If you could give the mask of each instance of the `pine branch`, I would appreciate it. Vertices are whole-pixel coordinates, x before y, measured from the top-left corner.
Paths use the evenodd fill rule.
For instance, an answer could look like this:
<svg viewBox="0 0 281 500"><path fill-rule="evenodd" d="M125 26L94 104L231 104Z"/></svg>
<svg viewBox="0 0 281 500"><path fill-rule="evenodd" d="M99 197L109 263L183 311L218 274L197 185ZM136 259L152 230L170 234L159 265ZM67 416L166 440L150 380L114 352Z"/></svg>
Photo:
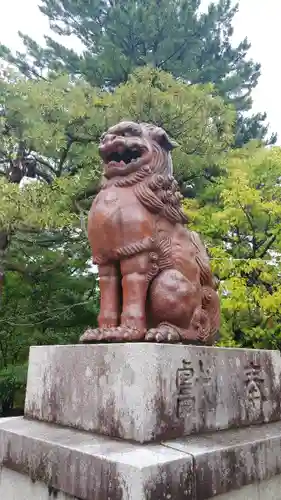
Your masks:
<svg viewBox="0 0 281 500"><path fill-rule="evenodd" d="M238 199L238 203L246 218L249 224L252 231L252 238L253 252L252 256L255 258L256 257L257 245L256 230L252 219L250 215L246 209L241 203Z"/></svg>
<svg viewBox="0 0 281 500"><path fill-rule="evenodd" d="M68 137L67 143L66 146L62 149L61 153L58 167L57 172L57 176L60 177L62 173L64 163L65 163L68 154L74 141L73 140L71 137Z"/></svg>
<svg viewBox="0 0 281 500"><path fill-rule="evenodd" d="M266 254L271 247L274 242L276 241L277 235L272 235L270 239L268 241L265 247L259 256L259 258L261 258L262 259Z"/></svg>
<svg viewBox="0 0 281 500"><path fill-rule="evenodd" d="M35 171L35 176L36 174L39 178L40 177L47 182L47 184L51 185L52 184L54 180L52 176L41 170L36 168Z"/></svg>
<svg viewBox="0 0 281 500"><path fill-rule="evenodd" d="M32 152L32 156L36 162L37 162L45 166L49 169L52 170L50 171L56 175L56 171L54 167L46 160L39 156L33 153Z"/></svg>

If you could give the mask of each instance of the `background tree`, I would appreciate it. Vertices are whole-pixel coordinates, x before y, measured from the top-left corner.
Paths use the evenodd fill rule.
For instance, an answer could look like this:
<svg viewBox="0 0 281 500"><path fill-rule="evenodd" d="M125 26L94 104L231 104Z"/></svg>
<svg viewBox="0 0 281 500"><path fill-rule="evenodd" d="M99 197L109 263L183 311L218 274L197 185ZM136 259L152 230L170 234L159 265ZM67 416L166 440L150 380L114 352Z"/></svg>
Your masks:
<svg viewBox="0 0 281 500"><path fill-rule="evenodd" d="M6 413L18 398L18 390L23 386L29 344L74 342L87 325L95 325L97 316L98 292L96 277L89 272L90 254L85 232L84 220L97 189L101 171L97 150L99 136L109 126L121 119L129 118L142 121L150 121L164 127L182 145L175 154L175 174L184 190L191 196L201 196L212 175L210 160L218 162L232 140L233 111L226 106L210 85L188 85L159 70L148 68L138 70L113 92L101 91L82 81L63 76L46 80L30 80L16 74L5 74L1 82L0 181L0 229L3 241L1 263L5 276L0 313L0 397Z"/></svg>
<svg viewBox="0 0 281 500"><path fill-rule="evenodd" d="M87 272L87 263L89 255L88 248L82 246L80 237L76 235L76 250L74 254L75 244L65 235L60 234L55 243L53 234L40 234L31 238L29 234L17 232L13 238L9 250L9 256L16 258L17 265L15 270L6 273L5 282L0 313L0 409L8 416L15 405L22 408L23 404L22 392L25 382L29 345L75 343L81 332L90 324L95 324L98 311L98 291L96 279L96 275Z"/></svg>
<svg viewBox="0 0 281 500"><path fill-rule="evenodd" d="M48 18L52 29L57 35L72 36L78 40L84 49L81 55L49 37L46 37L46 47L42 48L35 41L25 34L20 34L26 48L26 53L13 55L7 47L2 46L0 52L5 59L15 64L27 77L39 77L50 71L66 71L71 75L83 78L93 86L111 89L126 81L135 68L148 65L170 72L177 78L182 78L187 84L212 83L227 103L231 103L237 111L237 137L234 144L239 147L250 139L264 139L267 135L266 114L261 113L245 118L244 112L250 110L252 105L251 91L257 85L260 74L260 65L247 57L250 45L247 39L242 40L236 47L232 45L233 19L239 7L230 0L219 0L210 4L206 13L200 10L201 0L158 0L154 2L147 0L124 0L120 1L88 0L42 0L40 9ZM267 140L271 143L276 141L277 136L273 135Z"/></svg>
<svg viewBox="0 0 281 500"><path fill-rule="evenodd" d="M221 341L223 345L237 345L243 347L266 348L281 348L281 289L280 285L281 269L281 188L280 184L281 172L281 156L280 147L270 150L251 147L231 153L225 165L227 174L206 189L202 201L185 201L188 214L196 229L202 232L209 246L213 269L221 281L220 289L222 309Z"/></svg>

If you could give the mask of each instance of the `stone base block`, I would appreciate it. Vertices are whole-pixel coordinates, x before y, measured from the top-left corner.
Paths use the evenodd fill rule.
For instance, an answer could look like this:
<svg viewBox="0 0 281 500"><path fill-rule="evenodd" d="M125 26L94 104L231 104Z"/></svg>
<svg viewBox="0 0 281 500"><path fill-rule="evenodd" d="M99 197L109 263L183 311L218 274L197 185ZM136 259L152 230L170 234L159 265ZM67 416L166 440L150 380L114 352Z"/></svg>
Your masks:
<svg viewBox="0 0 281 500"><path fill-rule="evenodd" d="M36 487L41 496L29 496L29 500L44 499L44 483L50 495L56 495L63 500L69 498L85 500L205 500L223 495L220 499L258 500L258 496L242 496L244 486L251 493L261 491L263 480L273 485L271 491L264 488L265 495L262 500L273 500L271 494L277 486L281 472L281 423L275 423L238 430L224 431L154 444L140 445L89 434L79 431L16 417L0 420L0 463L3 467L0 485L0 498L7 500L22 500L26 498L24 490L17 498L12 490L7 487L7 477L10 471L24 475L32 481L34 485L23 486L33 492ZM281 499L281 495L274 500Z"/></svg>
<svg viewBox="0 0 281 500"><path fill-rule="evenodd" d="M281 500L281 474L273 478L266 480L262 482L249 485L240 489L226 494L217 496L215 500Z"/></svg>
<svg viewBox="0 0 281 500"><path fill-rule="evenodd" d="M143 343L112 344L32 347L30 353L25 415L31 418L63 425L142 443L170 439L195 433L233 428L280 420L281 410L281 360L279 351L253 350Z"/></svg>
<svg viewBox="0 0 281 500"><path fill-rule="evenodd" d="M4 467L0 468L0 491L2 500L80 500L76 497L70 496L49 487L45 484L39 481L37 482L32 481L28 476Z"/></svg>
<svg viewBox="0 0 281 500"><path fill-rule="evenodd" d="M96 436L66 428L62 428L48 424L25 420L19 416L12 419L0 419L0 464L6 468L29 476L33 482L45 483L51 491L58 491L80 500L133 500L190 499L193 491L192 457L183 452L159 444L143 446L114 440L103 436ZM0 498L8 500L5 492L0 486Z"/></svg>
<svg viewBox="0 0 281 500"><path fill-rule="evenodd" d="M80 500L76 497L67 495L57 490L47 487L47 485L41 482L34 482L29 477L3 467L0 471L0 493L5 492L4 500ZM281 474L273 478L262 482L249 485L235 491L217 496L215 500L281 500ZM156 500L163 500L161 497Z"/></svg>

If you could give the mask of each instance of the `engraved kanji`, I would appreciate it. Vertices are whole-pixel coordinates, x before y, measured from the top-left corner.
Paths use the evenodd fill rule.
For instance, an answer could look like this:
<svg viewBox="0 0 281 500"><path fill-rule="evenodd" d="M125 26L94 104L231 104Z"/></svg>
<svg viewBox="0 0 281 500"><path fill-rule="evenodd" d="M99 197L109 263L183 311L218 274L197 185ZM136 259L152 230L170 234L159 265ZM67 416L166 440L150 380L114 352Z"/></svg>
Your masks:
<svg viewBox="0 0 281 500"><path fill-rule="evenodd" d="M245 376L246 394L246 398L248 403L252 409L258 409L260 406L262 398L262 394L263 386L265 379L260 365L251 362L245 369Z"/></svg>

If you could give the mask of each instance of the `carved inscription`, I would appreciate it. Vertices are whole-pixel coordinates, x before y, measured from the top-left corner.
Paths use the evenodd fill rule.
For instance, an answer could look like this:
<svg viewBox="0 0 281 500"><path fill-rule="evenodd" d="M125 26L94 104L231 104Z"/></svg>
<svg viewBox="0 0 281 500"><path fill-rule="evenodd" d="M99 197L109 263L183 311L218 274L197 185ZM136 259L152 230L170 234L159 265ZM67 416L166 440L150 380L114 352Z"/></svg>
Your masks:
<svg viewBox="0 0 281 500"><path fill-rule="evenodd" d="M204 368L202 360L199 360L199 375L197 378L198 381L203 385L208 385L211 381L211 371L209 368L205 369Z"/></svg>
<svg viewBox="0 0 281 500"><path fill-rule="evenodd" d="M180 418L181 416L185 417L191 415L194 409L196 399L195 394L196 384L199 382L200 385L204 385L209 384L211 380L210 371L209 369L204 370L202 359L198 361L198 370L195 371L190 361L182 360L182 367L177 370L176 378L177 396L177 417Z"/></svg>
<svg viewBox="0 0 281 500"><path fill-rule="evenodd" d="M251 362L245 369L245 375L246 397L246 401L249 409L254 410L260 410L261 406L263 392L263 387L265 379L260 365Z"/></svg>
<svg viewBox="0 0 281 500"><path fill-rule="evenodd" d="M195 398L194 393L194 387L195 377L194 370L191 363L187 361L183 360L182 363L182 367L177 370L176 378L177 394L177 417L179 418L183 410L186 415L191 414L194 407Z"/></svg>

